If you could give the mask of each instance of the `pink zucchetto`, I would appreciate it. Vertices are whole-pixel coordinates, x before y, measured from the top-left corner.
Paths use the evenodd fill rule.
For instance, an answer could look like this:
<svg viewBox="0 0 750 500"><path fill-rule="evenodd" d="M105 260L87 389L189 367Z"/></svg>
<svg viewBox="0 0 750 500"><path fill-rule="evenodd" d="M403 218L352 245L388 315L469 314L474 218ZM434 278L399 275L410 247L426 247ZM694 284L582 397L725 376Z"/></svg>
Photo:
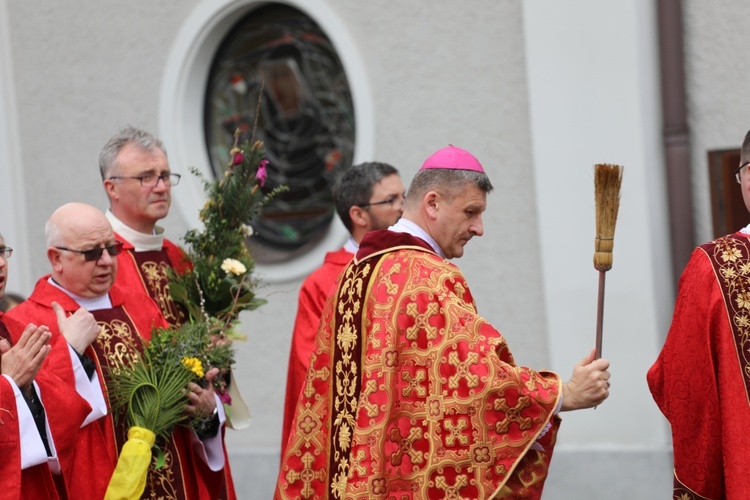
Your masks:
<svg viewBox="0 0 750 500"><path fill-rule="evenodd" d="M467 170L485 173L481 164L472 154L465 150L451 145L438 150L425 160L420 170L433 169Z"/></svg>

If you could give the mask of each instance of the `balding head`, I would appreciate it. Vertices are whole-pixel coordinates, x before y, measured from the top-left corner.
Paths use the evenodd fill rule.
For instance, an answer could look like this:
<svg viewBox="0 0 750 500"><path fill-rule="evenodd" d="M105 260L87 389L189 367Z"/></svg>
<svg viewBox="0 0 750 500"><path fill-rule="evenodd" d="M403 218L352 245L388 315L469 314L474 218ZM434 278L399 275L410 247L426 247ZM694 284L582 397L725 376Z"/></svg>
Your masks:
<svg viewBox="0 0 750 500"><path fill-rule="evenodd" d="M71 292L82 297L93 298L107 294L114 281L117 270L117 262L116 255L119 251L111 226L103 213L95 207L82 203L69 203L57 209L47 222L45 229L48 247L47 254L52 267L52 278L61 286Z"/></svg>

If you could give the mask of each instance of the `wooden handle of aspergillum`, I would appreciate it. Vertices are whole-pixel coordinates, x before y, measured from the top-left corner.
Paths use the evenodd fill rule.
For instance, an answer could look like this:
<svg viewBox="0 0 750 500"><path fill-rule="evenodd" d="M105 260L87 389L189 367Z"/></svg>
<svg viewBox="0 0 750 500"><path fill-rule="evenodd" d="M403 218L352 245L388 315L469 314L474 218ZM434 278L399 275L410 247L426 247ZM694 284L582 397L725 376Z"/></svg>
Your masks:
<svg viewBox="0 0 750 500"><path fill-rule="evenodd" d="M599 272L599 281L597 307L596 334L596 359L601 358L602 354L603 322L604 307L605 273L612 268L613 258L612 252L614 243L614 239L597 237L595 242L594 266Z"/></svg>
<svg viewBox="0 0 750 500"><path fill-rule="evenodd" d="M596 333L596 359L602 358L603 325L604 303L605 277L606 271L599 271L599 280L598 293L597 310Z"/></svg>

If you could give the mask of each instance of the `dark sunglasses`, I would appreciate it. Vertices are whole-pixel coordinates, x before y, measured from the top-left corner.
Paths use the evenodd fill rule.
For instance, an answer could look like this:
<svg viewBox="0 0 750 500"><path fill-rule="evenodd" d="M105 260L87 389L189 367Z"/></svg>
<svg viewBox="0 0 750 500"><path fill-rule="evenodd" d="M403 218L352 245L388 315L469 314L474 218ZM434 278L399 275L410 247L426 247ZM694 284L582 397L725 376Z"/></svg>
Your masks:
<svg viewBox="0 0 750 500"><path fill-rule="evenodd" d="M97 247L86 250L79 250L71 249L59 246L54 247L59 250L67 251L82 254L86 262L98 261L101 257L105 249L109 255L113 257L121 253L124 243L120 241L116 241L114 244L103 247Z"/></svg>

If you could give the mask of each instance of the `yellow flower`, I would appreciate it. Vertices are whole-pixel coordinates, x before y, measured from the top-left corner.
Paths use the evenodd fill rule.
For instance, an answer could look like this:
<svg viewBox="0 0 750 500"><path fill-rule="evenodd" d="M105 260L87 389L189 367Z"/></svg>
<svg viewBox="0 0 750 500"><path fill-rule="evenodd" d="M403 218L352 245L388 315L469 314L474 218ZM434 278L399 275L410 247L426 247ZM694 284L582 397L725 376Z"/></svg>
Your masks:
<svg viewBox="0 0 750 500"><path fill-rule="evenodd" d="M188 358L186 357L181 360L183 365L191 371L199 378L204 378L204 372L202 362L198 358L192 357Z"/></svg>
<svg viewBox="0 0 750 500"><path fill-rule="evenodd" d="M247 270L245 266L240 261L230 258L226 258L221 265L221 269L228 273L231 273L235 275L239 275L244 274Z"/></svg>

